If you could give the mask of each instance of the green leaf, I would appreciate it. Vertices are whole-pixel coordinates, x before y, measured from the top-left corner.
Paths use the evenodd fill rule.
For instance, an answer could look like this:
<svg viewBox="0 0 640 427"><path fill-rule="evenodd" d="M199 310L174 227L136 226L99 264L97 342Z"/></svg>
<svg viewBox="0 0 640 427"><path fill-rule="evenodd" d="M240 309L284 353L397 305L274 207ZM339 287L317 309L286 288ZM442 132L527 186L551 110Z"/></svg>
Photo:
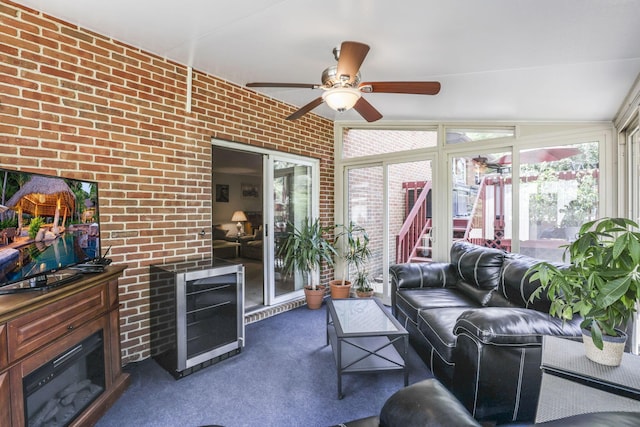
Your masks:
<svg viewBox="0 0 640 427"><path fill-rule="evenodd" d="M640 243L638 239L638 237L634 232L634 234L630 236L629 243L629 252L631 257L634 264L640 264Z"/></svg>
<svg viewBox="0 0 640 427"><path fill-rule="evenodd" d="M624 277L606 282L605 286L601 289L601 293L598 299L599 304L603 307L607 307L614 303L618 300L623 297L628 290L631 283L631 279L629 275Z"/></svg>
<svg viewBox="0 0 640 427"><path fill-rule="evenodd" d="M613 258L616 259L619 257L622 252L626 249L628 240L628 234L624 234L615 240L613 248Z"/></svg>
<svg viewBox="0 0 640 427"><path fill-rule="evenodd" d="M603 347L603 341L602 334L601 330L598 325L597 322L593 321L590 328L591 337L595 346L602 351Z"/></svg>
<svg viewBox="0 0 640 427"><path fill-rule="evenodd" d="M567 306L564 307L562 311L562 318L566 320L572 320L573 318L573 311L572 307L567 305Z"/></svg>

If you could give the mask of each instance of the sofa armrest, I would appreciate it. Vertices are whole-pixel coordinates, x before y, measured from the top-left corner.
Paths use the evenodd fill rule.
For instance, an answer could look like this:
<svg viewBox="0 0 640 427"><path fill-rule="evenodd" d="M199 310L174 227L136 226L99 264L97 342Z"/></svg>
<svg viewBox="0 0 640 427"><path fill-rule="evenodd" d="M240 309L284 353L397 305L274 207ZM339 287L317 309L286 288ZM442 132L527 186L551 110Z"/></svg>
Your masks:
<svg viewBox="0 0 640 427"><path fill-rule="evenodd" d="M387 427L412 427L435 426L477 427L481 426L454 396L437 379L427 379L404 388L393 394L385 403L380 414L380 425Z"/></svg>
<svg viewBox="0 0 640 427"><path fill-rule="evenodd" d="M410 263L398 264L390 266L390 270L393 290L404 288L443 287L452 287L458 279L452 264L441 262L435 262L433 263Z"/></svg>
<svg viewBox="0 0 640 427"><path fill-rule="evenodd" d="M565 321L545 313L530 309L520 308L486 307L479 309L472 309L464 312L458 319L454 328L454 334L459 335L464 333L476 338L476 340L485 344L506 345L542 345L542 336L547 335L577 337L581 337L580 318L575 318L571 321Z"/></svg>

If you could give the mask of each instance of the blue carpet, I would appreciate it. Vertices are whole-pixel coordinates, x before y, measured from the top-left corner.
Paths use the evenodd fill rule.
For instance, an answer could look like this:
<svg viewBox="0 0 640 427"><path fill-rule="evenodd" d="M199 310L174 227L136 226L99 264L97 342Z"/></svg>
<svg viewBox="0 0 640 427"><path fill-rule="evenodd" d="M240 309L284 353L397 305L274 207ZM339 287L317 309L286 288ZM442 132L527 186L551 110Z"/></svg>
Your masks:
<svg viewBox="0 0 640 427"><path fill-rule="evenodd" d="M98 423L97 427L147 426L184 427L217 424L227 427L258 427L269 426L316 427L327 426L379 413L384 401L403 386L402 372L343 375L343 399L338 401L336 369L331 347L326 345L326 312L323 304L322 310L309 310L305 306L246 326L246 345L241 353L176 381L151 359L128 365L125 369L131 376L131 386ZM430 372L411 347L408 359L410 385L431 376Z"/></svg>

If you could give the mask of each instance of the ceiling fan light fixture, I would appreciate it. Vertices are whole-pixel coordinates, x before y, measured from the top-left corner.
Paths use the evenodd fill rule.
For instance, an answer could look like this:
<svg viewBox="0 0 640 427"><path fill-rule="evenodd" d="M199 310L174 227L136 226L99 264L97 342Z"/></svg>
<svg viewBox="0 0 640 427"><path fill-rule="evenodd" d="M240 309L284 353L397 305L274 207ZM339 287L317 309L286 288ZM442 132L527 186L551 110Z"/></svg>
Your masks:
<svg viewBox="0 0 640 427"><path fill-rule="evenodd" d="M353 108L360 98L362 93L358 89L347 87L338 87L336 88L329 89L322 94L322 97L329 107L338 112L343 112Z"/></svg>

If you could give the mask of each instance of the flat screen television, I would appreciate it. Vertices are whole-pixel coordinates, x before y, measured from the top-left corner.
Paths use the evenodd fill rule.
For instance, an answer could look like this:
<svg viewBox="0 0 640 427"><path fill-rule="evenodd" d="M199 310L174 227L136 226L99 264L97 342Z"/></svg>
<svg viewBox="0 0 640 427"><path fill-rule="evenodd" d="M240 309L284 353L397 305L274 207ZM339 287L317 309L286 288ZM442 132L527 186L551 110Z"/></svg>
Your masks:
<svg viewBox="0 0 640 427"><path fill-rule="evenodd" d="M69 267L100 258L100 239L98 186L96 182L45 175L0 168L0 294L47 289L69 282L79 277L81 273Z"/></svg>

